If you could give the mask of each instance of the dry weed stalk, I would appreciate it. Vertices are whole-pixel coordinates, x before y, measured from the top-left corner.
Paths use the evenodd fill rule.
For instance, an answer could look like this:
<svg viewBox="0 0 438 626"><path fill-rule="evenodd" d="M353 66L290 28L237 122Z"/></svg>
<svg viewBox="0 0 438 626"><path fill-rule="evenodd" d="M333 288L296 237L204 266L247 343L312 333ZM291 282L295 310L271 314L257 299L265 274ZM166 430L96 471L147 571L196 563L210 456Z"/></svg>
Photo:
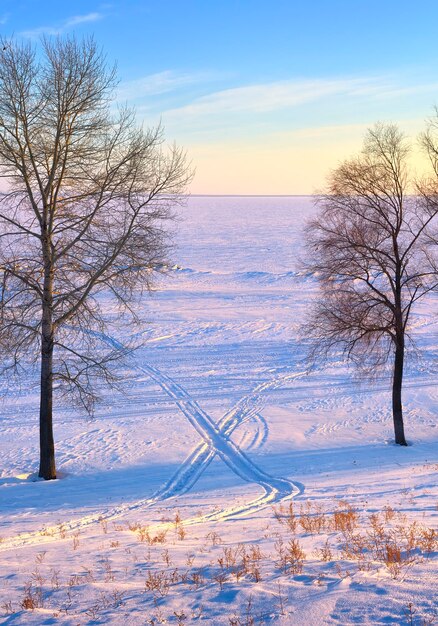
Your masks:
<svg viewBox="0 0 438 626"><path fill-rule="evenodd" d="M171 582L169 577L165 571L158 571L154 572L148 571L145 582L145 590L149 592L156 592L162 597L166 596L169 592Z"/></svg>
<svg viewBox="0 0 438 626"><path fill-rule="evenodd" d="M32 583L26 583L24 590L24 595L20 603L20 607L24 610L29 610L33 611L38 608L44 608L44 599L41 587L33 589Z"/></svg>

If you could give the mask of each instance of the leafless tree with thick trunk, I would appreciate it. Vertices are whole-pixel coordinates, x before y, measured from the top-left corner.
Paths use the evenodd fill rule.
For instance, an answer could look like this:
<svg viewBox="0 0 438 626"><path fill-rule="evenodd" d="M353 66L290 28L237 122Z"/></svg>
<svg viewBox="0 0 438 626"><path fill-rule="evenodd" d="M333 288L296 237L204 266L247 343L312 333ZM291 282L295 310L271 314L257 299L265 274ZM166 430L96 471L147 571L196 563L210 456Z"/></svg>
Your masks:
<svg viewBox="0 0 438 626"><path fill-rule="evenodd" d="M427 192L422 195L410 178L408 165L409 147L401 132L394 125L377 125L367 133L361 155L341 164L331 175L326 193L319 198L319 213L307 226L308 264L319 282L320 292L306 331L314 339L313 358L325 356L334 348L342 348L346 356L360 366L368 366L372 371L392 361L392 409L396 444L406 445L402 407L402 386L406 346L412 313L417 302L438 285L428 244L428 237L438 210L438 205L430 202Z"/></svg>
<svg viewBox="0 0 438 626"><path fill-rule="evenodd" d="M150 287L154 273L165 262L167 251L167 221L173 217L172 207L180 201L190 177L183 151L176 148L164 148L161 128L147 130L137 127L133 112L125 107L113 112L111 106L116 77L93 40L57 39L43 41L40 56L30 45L7 41L1 42L0 51L0 174L6 181L6 191L0 196L0 264L2 273L0 344L7 347L7 367L15 367L25 356L34 355L41 363L40 424L40 476L48 480L56 477L52 416L54 379L63 382L89 408L94 398L94 379L99 374L110 380L110 364L119 355L117 350L104 352L99 339L109 320L108 296L112 297L118 311L125 314L124 322L132 318L132 300Z"/></svg>

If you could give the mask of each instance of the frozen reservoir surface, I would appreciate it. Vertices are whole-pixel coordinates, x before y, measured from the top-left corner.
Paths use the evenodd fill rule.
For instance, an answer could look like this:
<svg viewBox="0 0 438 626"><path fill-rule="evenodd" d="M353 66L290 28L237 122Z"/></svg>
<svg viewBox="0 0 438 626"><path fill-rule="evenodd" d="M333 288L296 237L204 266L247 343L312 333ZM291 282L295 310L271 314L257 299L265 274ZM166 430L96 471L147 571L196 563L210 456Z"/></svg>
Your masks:
<svg viewBox="0 0 438 626"><path fill-rule="evenodd" d="M1 381L4 397L0 406L0 623L31 625L54 624L271 624L432 624L437 618L438 549L436 539L438 512L438 324L436 295L420 305L411 328L419 351L410 350L403 399L409 448L393 446L389 378L360 382L339 356L311 372L304 370L305 342L299 331L318 289L313 279L300 269L304 223L314 210L311 197L192 197L179 214L172 267L159 279L155 293L142 299L143 345L120 369L123 379L120 390L105 391L92 420L61 398L56 402L55 427L59 481L33 482L38 465L38 413L37 374L30 364L16 382ZM123 342L127 329L120 330L116 339Z"/></svg>

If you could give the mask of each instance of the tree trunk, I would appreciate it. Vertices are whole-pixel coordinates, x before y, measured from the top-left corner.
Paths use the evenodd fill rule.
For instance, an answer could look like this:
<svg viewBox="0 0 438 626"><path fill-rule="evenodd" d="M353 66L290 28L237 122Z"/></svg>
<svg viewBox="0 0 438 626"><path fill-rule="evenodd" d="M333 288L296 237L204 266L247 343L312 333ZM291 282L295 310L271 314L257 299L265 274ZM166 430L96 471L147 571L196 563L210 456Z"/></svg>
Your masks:
<svg viewBox="0 0 438 626"><path fill-rule="evenodd" d="M393 376L392 399L393 418L395 437L395 443L406 447L407 443L405 438L402 408L402 385L404 361L404 338L399 338L396 344L394 366Z"/></svg>
<svg viewBox="0 0 438 626"><path fill-rule="evenodd" d="M41 365L41 379L40 402L40 461L39 476L47 480L56 479L55 456L52 411L53 404L52 400L53 394L53 334L50 329L48 333L42 332Z"/></svg>
<svg viewBox="0 0 438 626"><path fill-rule="evenodd" d="M53 357L54 339L53 316L53 268L50 256L50 242L47 236L43 241L43 250L45 265L42 310L41 351L40 411L40 460L39 477L49 480L56 478L55 453L53 430Z"/></svg>

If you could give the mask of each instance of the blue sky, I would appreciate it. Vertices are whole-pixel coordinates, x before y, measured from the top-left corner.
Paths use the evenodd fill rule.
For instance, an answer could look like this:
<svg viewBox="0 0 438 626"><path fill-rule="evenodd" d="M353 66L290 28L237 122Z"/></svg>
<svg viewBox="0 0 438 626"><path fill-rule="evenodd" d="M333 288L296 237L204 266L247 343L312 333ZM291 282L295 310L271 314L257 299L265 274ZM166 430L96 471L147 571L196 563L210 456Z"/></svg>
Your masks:
<svg viewBox="0 0 438 626"><path fill-rule="evenodd" d="M149 0L100 3L88 1L69 2L0 0L1 33L37 40L43 34L93 34L112 62L116 60L121 81L117 97L136 105L139 119L151 125L162 119L168 139L184 146L198 171L192 186L193 193L311 193L323 186L326 173L342 159L359 149L364 130L376 121L394 121L415 138L438 100L438 3L430 1L318 0L313 2L241 0Z"/></svg>

